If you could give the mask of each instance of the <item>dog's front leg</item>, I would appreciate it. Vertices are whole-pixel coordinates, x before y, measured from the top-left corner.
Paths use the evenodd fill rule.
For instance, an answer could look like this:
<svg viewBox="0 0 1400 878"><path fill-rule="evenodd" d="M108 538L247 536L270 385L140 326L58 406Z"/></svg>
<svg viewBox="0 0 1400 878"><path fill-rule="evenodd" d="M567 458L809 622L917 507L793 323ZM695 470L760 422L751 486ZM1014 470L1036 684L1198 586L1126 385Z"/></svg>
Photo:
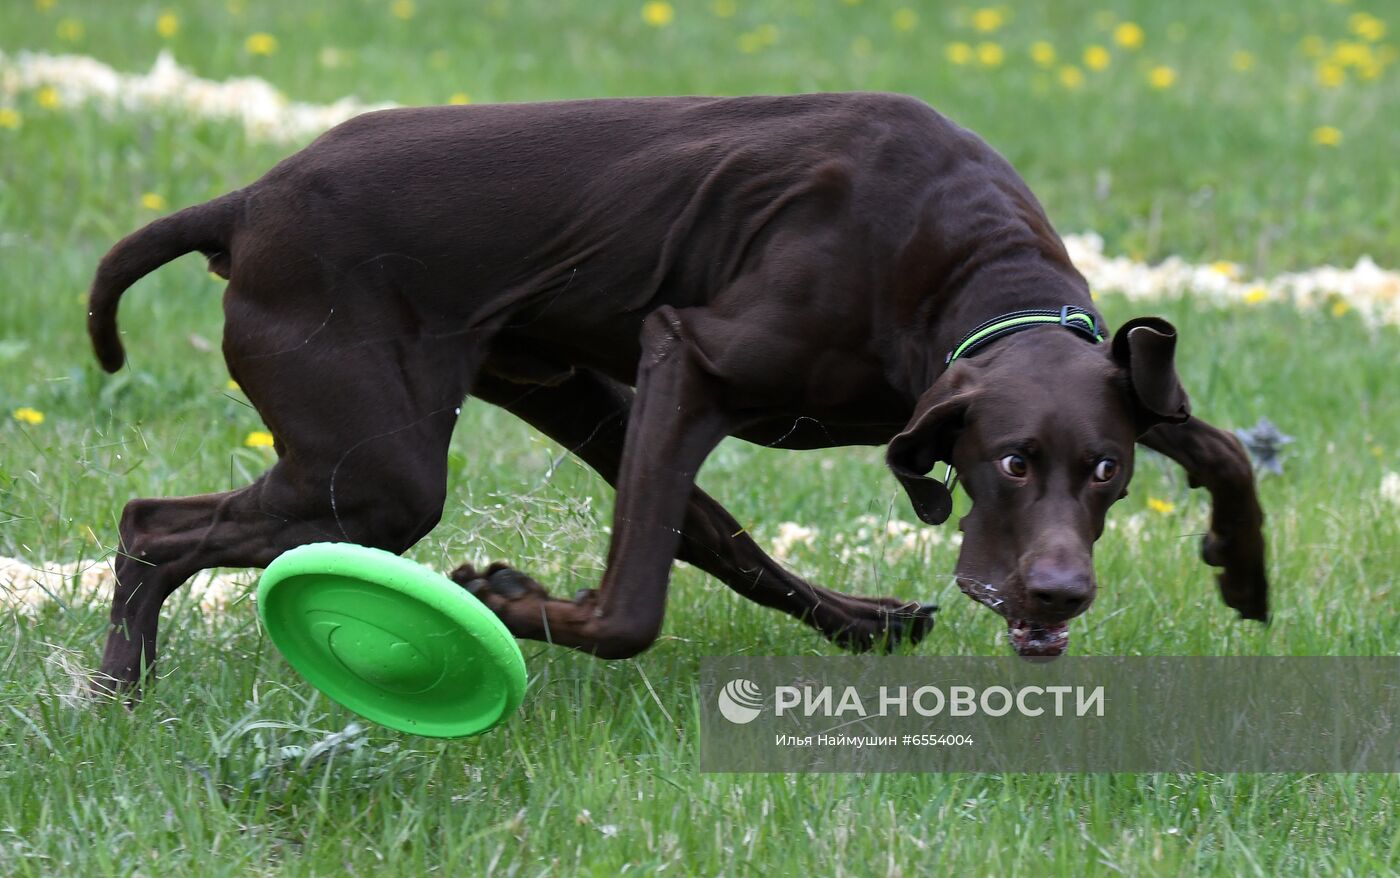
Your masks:
<svg viewBox="0 0 1400 878"><path fill-rule="evenodd" d="M1202 543L1202 556L1209 565L1222 568L1218 581L1224 602L1246 618L1268 621L1268 585L1265 567L1265 543L1262 530L1264 515L1258 499L1251 463L1246 451L1234 436L1194 417L1181 424L1160 424L1139 438L1140 443L1171 458L1183 467L1191 487L1206 487L1212 498L1211 526Z"/></svg>
<svg viewBox="0 0 1400 878"><path fill-rule="evenodd" d="M631 410L617 483L617 496L607 570L598 589L581 592L570 602L551 598L537 583L506 567L495 565L480 576L467 567L452 575L492 608L517 637L549 641L608 658L628 658L652 645L661 627L672 560L676 555L697 472L706 457L728 432L733 422L717 403L720 380L678 312L663 306L644 323L636 396Z"/></svg>
<svg viewBox="0 0 1400 878"><path fill-rule="evenodd" d="M692 489L676 557L712 575L746 598L801 619L835 642L859 651L903 641L918 642L932 629L934 606L895 599L846 595L809 583L770 557L723 506L697 486ZM557 441L597 471L614 489L619 485L621 465L634 394L630 387L582 368L557 384L525 386L486 372L476 378L472 395L502 407ZM479 578L472 567L464 569L471 578Z"/></svg>

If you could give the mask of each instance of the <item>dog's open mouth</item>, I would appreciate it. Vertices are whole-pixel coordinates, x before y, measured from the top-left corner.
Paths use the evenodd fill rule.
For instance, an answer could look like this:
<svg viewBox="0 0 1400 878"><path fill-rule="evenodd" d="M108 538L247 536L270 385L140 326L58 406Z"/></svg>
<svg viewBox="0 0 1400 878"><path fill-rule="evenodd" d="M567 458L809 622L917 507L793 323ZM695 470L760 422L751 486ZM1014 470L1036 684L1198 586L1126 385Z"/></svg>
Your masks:
<svg viewBox="0 0 1400 878"><path fill-rule="evenodd" d="M1023 658L1057 658L1066 651L1069 641L1068 621L1049 624L1019 619L1008 619L1009 638L1016 653Z"/></svg>

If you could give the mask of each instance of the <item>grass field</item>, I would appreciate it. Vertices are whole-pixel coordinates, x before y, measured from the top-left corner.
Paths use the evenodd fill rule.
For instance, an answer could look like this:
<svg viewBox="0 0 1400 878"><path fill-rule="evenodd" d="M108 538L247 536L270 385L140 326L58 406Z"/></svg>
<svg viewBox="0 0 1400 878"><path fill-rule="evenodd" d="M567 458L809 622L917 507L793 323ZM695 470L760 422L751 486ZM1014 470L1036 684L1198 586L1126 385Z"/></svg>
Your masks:
<svg viewBox="0 0 1400 878"><path fill-rule="evenodd" d="M0 683L0 870L7 874L653 874L1398 874L1400 782L1390 775L699 775L697 668L702 655L834 653L801 625L740 600L689 567L677 570L663 640L637 660L608 664L538 644L525 644L531 687L520 715L484 738L444 743L371 728L348 743L329 738L355 719L298 680L262 635L249 602L214 620L177 596L166 607L161 684L135 712L68 705L73 670L96 665L106 611L52 603L33 619L5 610ZM1400 262L1400 72L1392 62L1400 17L1378 4L1160 3L1137 0L949 8L885 2L546 3L328 2L126 3L13 0L0 9L0 51L79 52L127 71L145 71L164 46L203 77L264 76L296 100L497 101L610 95L876 89L914 93L983 135L1017 165L1062 231L1097 230L1115 253L1230 260L1264 274L1371 255L1388 268ZM50 93L0 95L0 554L49 563L112 553L120 507L131 497L190 494L242 485L269 464L271 451L244 443L262 424L234 389L218 355L220 286L192 256L139 283L122 306L132 366L116 377L101 374L86 345L82 296L98 258L120 236L163 212L248 183L291 149L249 140L234 126L65 105ZM1234 621L1195 552L1209 507L1172 466L1147 456L1097 551L1100 599L1074 631L1073 651L1092 654L1379 655L1399 650L1400 511L1379 490L1384 473L1400 469L1399 334L1338 307L1301 313L1277 302L1230 309L1189 298L1146 308L1106 293L1102 305L1113 323L1151 309L1180 328L1179 366L1198 415L1230 428L1267 416L1297 438L1283 476L1263 479L1276 619L1269 629ZM855 592L938 598L945 608L920 654L1002 654L1002 625L951 586L952 543L905 551L884 523L914 517L874 448L815 453L777 452L725 443L699 481L766 542L786 520L817 529L789 562L819 582ZM612 496L599 479L506 415L476 403L463 410L445 522L409 554L436 567L506 557L564 595L595 582L601 570Z"/></svg>

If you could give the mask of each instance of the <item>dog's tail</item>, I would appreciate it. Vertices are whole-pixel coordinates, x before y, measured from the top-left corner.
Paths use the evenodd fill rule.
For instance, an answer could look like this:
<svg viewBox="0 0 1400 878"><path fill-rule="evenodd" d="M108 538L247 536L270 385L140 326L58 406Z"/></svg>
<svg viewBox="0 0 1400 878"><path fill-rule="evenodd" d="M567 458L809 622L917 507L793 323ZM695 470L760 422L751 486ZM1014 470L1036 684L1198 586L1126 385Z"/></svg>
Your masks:
<svg viewBox="0 0 1400 878"><path fill-rule="evenodd" d="M228 251L238 213L244 201L244 192L239 190L202 204L193 206L157 220L121 240L101 260L91 287L88 302L88 330L98 361L107 372L116 372L125 362L125 353L117 328L117 312L120 299L125 290L148 273L186 253L200 250L210 259L210 270L227 278L230 265Z"/></svg>

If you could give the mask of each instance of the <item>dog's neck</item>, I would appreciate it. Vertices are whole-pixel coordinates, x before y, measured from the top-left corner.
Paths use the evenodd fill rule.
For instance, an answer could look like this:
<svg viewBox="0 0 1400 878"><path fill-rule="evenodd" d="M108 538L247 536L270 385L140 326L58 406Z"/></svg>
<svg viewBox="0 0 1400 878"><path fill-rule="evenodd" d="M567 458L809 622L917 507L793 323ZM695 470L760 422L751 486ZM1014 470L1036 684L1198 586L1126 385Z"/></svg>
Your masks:
<svg viewBox="0 0 1400 878"><path fill-rule="evenodd" d="M1086 282L1067 260L1062 264L1042 258L1028 258L985 262L974 272L955 278L924 300L906 339L901 386L914 400L932 385L948 367L947 354L974 328L1008 313L1034 309L1058 309L1068 305L1088 311L1102 330L1103 321L1092 301ZM1009 343L1011 337L991 343L997 345Z"/></svg>

